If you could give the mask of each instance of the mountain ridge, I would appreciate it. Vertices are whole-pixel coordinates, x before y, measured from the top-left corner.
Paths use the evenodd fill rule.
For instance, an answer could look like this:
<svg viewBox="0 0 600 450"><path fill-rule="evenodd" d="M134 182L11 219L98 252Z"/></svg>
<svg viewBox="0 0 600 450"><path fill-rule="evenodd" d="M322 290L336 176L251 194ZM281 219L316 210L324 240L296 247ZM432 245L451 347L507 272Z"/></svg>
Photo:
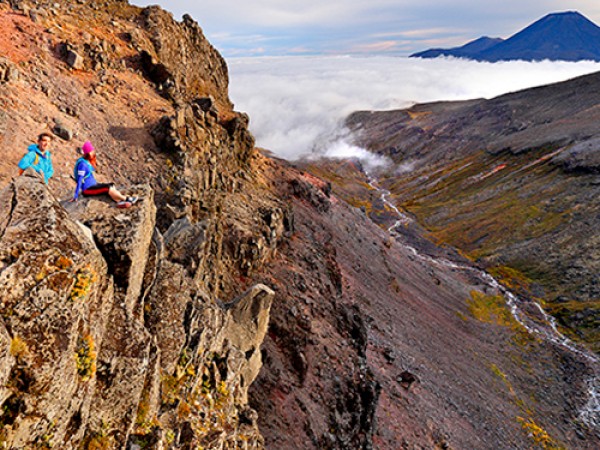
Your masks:
<svg viewBox="0 0 600 450"><path fill-rule="evenodd" d="M483 36L467 43L462 46L448 49L438 48L431 49L409 55L410 57L429 58L435 58L441 56L465 57L474 56L483 51L494 46L503 41L501 38L492 38L485 36Z"/></svg>
<svg viewBox="0 0 600 450"><path fill-rule="evenodd" d="M600 61L600 28L580 13L575 11L548 14L505 40L488 45L489 41L483 38L471 42L462 47L447 49L433 49L413 54L409 57L416 57L429 58L441 56L451 56L490 62L517 60L538 61L546 59L572 61L589 60ZM469 45L482 40L486 45L486 48L470 50Z"/></svg>

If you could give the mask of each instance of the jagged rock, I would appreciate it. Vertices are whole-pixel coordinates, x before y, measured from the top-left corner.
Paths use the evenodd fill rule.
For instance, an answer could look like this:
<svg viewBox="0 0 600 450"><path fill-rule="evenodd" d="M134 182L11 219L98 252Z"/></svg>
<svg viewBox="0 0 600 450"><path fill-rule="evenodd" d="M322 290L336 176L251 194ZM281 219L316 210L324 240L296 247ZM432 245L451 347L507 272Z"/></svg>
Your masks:
<svg viewBox="0 0 600 450"><path fill-rule="evenodd" d="M196 421L189 440L207 448L226 442L256 448L263 446L255 415L247 405L247 389L261 366L260 344L266 332L273 293L261 285L238 297L234 281L239 275L238 266L249 260L254 269L272 257L291 217L270 200L243 210L224 202L229 194L237 193L252 178L247 174L255 143L247 128L248 116L230 111L225 62L203 37L199 28L189 17L180 25L166 13L155 8L143 14L146 30L131 28L128 34L137 53L147 52L152 77L167 76L157 87L168 91L165 97L191 100L178 103L176 112L165 119L162 150L170 151L172 166L150 181L164 189L157 198L159 231L154 229L156 214L152 191L139 187L143 201L125 211L114 208L114 203L105 198L82 198L77 203L64 203L70 215L64 217L104 265L97 277L110 301L94 305L94 315L102 314L103 332L90 335L81 332L73 336L70 352L93 356L94 370L82 368L85 386L67 409L59 403L66 416L52 417L57 423L52 445L67 449L95 444L98 436L105 436L103 445L115 448L153 442L153 448L163 448L171 432L180 437L186 420L181 418L180 403L194 409L195 416L218 413L218 423L204 434ZM81 57L94 80L88 90L98 87L104 97L124 84L123 78L91 71L113 66L114 41L84 35L82 44L69 43L59 19L69 10L100 11L100 4L72 4L56 9L51 2L41 1L35 4L56 12L57 23L51 30L56 40L65 39L56 49L62 61L75 65L74 53ZM78 97L66 103L72 86L53 82L56 72L63 83L74 75L66 70L55 71L51 59L32 68L45 99L66 114L79 115L82 130L97 140L88 110L74 110ZM11 408L11 431L5 433L8 442L29 445L49 430L50 424L24 427L30 402L7 391L3 407ZM21 387L29 385L29 366L1 352L0 378L4 372ZM0 233L8 226L13 197L10 191L0 193ZM222 397L222 412L201 399L205 394ZM63 179L61 154L57 154L57 179ZM222 291L221 298L238 298L226 307L215 298ZM111 1L118 11L122 2L126 16L132 13L125 2ZM55 130L68 140L73 134L63 132L64 125L57 123ZM72 325L86 328L88 316ZM121 53L114 64L123 62L131 56ZM107 114L108 107L102 105L94 114ZM19 181L36 179L29 171ZM164 113L171 111L160 98ZM147 429L146 423L155 423L154 430ZM133 14L129 26L139 19ZM191 64L181 65L182 57ZM247 238L236 243L236 236ZM111 176L120 175L116 167Z"/></svg>
<svg viewBox="0 0 600 450"><path fill-rule="evenodd" d="M146 301L145 311L146 323L152 334L156 337L158 344L162 351L161 364L164 373L173 373L187 341L191 338L191 334L197 324L192 321L193 312L201 310L203 305L209 301L205 294L199 293L194 294L194 282L184 269L178 264L172 263L167 260L162 260L157 274L154 285Z"/></svg>
<svg viewBox="0 0 600 450"><path fill-rule="evenodd" d="M75 45L70 42L63 42L57 45L57 50L62 59L74 70L82 70L84 67L84 58L80 55L80 50L77 45Z"/></svg>
<svg viewBox="0 0 600 450"><path fill-rule="evenodd" d="M16 81L19 79L19 72L15 65L11 61L4 57L0 57L0 84L4 83L8 83Z"/></svg>
<svg viewBox="0 0 600 450"><path fill-rule="evenodd" d="M216 109L214 104L214 100L213 98L209 96L209 97L198 98L193 100L192 103L193 104L197 105L200 109L201 111L206 112L212 111L216 112Z"/></svg>
<svg viewBox="0 0 600 450"><path fill-rule="evenodd" d="M110 200L91 198L69 205L70 215L51 197L41 179L32 170L27 172L0 194L0 298L0 380L4 381L0 399L12 412L2 420L13 428L7 437L13 446L27 445L52 430L54 443L63 442L65 449L78 442L91 442L107 423L111 425L110 443L115 449L134 444L138 438L148 442L149 436L132 434L141 417L161 417L162 424L175 428L180 426L164 403L171 393L164 377L179 373L186 360L193 363L198 377L211 373L213 389L227 389L231 412L226 419L230 425L258 444L261 440L251 410L242 421L235 412L247 404L247 390L261 367L260 345L266 333L274 293L264 285L257 285L227 305L220 305L201 292L192 277L194 265L182 250L203 254L204 225L197 226L183 219L173 225L163 240L158 233L152 241L156 212L150 187L138 187L133 190L144 199L129 210L118 210ZM156 448L161 448L164 435L159 429L152 432ZM194 435L194 442L210 442L210 436ZM176 395L199 395L193 390ZM197 385L197 381L189 380L189 387Z"/></svg>
<svg viewBox="0 0 600 450"><path fill-rule="evenodd" d="M17 364L13 366L7 386L10 392L9 404L19 408L13 412L11 420L12 433L4 437L14 448L22 448L51 430L57 442L67 439L67 434L76 435L89 419L91 396L95 385L94 368L96 357L93 349L101 346L106 327L107 313L113 302L112 288L106 277L106 265L100 253L49 193L42 180L27 170L24 175L15 180L1 195L3 199L10 201L0 209L0 268L0 319L9 332L13 356L4 354L0 366L4 372L11 358L15 357ZM81 348L82 340L90 344L85 352L75 355ZM74 430L71 418L79 417L77 426Z"/></svg>
<svg viewBox="0 0 600 450"><path fill-rule="evenodd" d="M136 408L131 407L141 402L143 391L156 392L159 382L159 358L160 352L149 333L138 318L142 307L139 303L154 225L156 211L153 199L153 192L147 185L132 189L142 199L133 207L126 210L116 209L112 201L93 198L84 201L74 214L90 228L96 243L108 265L108 271L115 284L115 303L108 316L107 334L102 347L98 352L98 367L96 391L93 398L90 430L99 430L104 422L115 425L114 443L124 446L136 421Z"/></svg>
<svg viewBox="0 0 600 450"><path fill-rule="evenodd" d="M390 348L386 348L383 353L383 354L385 358L388 363L392 363L394 362L396 358L394 350Z"/></svg>
<svg viewBox="0 0 600 450"><path fill-rule="evenodd" d="M580 143L576 144L552 158L552 162L563 167L565 171L570 172L595 173L596 174L600 173L600 138L594 138Z"/></svg>
<svg viewBox="0 0 600 450"><path fill-rule="evenodd" d="M10 378L11 371L16 362L13 353L17 353L15 350L15 344L18 344L18 341L13 341L6 328L3 321L0 324L0 404L3 404L12 394L11 389L8 387Z"/></svg>
<svg viewBox="0 0 600 450"><path fill-rule="evenodd" d="M76 70L82 70L84 67L84 61L83 57L73 50L69 50L67 51L66 60L67 64L72 68Z"/></svg>
<svg viewBox="0 0 600 450"><path fill-rule="evenodd" d="M408 371L403 371L397 378L398 383L404 388L404 389L409 390L414 383L418 381L417 377L415 375Z"/></svg>
<svg viewBox="0 0 600 450"><path fill-rule="evenodd" d="M34 23L39 23L46 19L47 19L48 15L47 11L43 9L39 8L35 9L31 9L29 12L29 16Z"/></svg>
<svg viewBox="0 0 600 450"><path fill-rule="evenodd" d="M103 198L90 198L82 201L80 207L74 212L73 217L77 219L91 229L95 242L102 253L108 265L109 273L113 276L115 284L122 293L127 314L133 314L141 292L144 272L155 223L156 209L154 202L154 193L148 185L131 188L127 191L134 195L138 195L140 199L132 208L125 210L118 209L112 200Z"/></svg>
<svg viewBox="0 0 600 450"><path fill-rule="evenodd" d="M203 253L202 245L205 240L206 223L202 223L192 224L187 216L183 218L175 221L167 231L164 236L165 246L168 258L172 261L194 269L198 268L198 254ZM194 249L193 253L189 249Z"/></svg>
<svg viewBox="0 0 600 450"><path fill-rule="evenodd" d="M148 79L158 85L162 89L166 89L167 83L172 83L173 77L165 65L161 64L146 51L142 51L140 55L142 67Z"/></svg>
<svg viewBox="0 0 600 450"><path fill-rule="evenodd" d="M184 15L182 23L176 23L171 14L157 7L148 7L142 13L145 28L150 36L150 41L143 39L136 39L136 44L141 50L141 57L150 71L150 78L161 85L171 80L169 95L178 97L185 101L204 96L212 95L220 105L231 108L231 103L227 97L228 73L225 61L205 38L200 27L188 14Z"/></svg>
<svg viewBox="0 0 600 450"><path fill-rule="evenodd" d="M241 384L242 392L242 403L247 403L247 389L257 376L262 365L260 347L268 328L270 309L275 293L267 286L259 284L254 286L232 302L226 305L227 310L230 311L229 321L225 326L224 336L236 348L243 353L247 362L245 368L241 373L242 380Z"/></svg>
<svg viewBox="0 0 600 450"><path fill-rule="evenodd" d="M291 190L294 195L307 201L320 211L325 212L329 210L330 206L330 202L326 195L323 191L307 181L298 179L293 179L290 183Z"/></svg>
<svg viewBox="0 0 600 450"><path fill-rule="evenodd" d="M358 306L354 305L350 306L341 306L338 318L338 328L340 332L348 335L359 356L365 357L368 340L368 333L366 324Z"/></svg>

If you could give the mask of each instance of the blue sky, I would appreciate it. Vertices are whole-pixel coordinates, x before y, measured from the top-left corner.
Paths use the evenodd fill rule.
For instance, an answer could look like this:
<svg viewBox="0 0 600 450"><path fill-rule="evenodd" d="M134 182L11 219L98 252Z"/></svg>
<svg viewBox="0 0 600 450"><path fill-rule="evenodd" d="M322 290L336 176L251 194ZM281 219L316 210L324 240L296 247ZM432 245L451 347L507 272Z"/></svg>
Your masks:
<svg viewBox="0 0 600 450"><path fill-rule="evenodd" d="M132 0L137 5L159 4L179 18L187 12L199 23L209 40L225 57L248 56L293 55L406 55L432 47L448 47L460 45L483 35L506 38L550 12L577 10L596 23L600 25L600 2L596 0L508 0L492 3L479 0L309 0L248 0L244 2L237 0L206 0L193 2L180 0L154 1Z"/></svg>

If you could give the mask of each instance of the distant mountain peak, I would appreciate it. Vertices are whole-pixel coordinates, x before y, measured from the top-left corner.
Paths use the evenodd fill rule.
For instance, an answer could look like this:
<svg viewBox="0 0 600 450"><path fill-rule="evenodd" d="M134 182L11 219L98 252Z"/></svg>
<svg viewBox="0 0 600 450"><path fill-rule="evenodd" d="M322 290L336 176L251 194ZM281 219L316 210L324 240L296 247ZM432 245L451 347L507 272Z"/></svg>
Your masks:
<svg viewBox="0 0 600 450"><path fill-rule="evenodd" d="M590 60L600 61L600 28L590 20L577 11L562 11L548 14L512 36L505 40L498 39L494 43L484 36L461 47L446 49L433 49L411 55L411 57L431 58L441 56L453 56L482 61L521 60L565 60L569 61ZM480 41L484 43L483 48L477 48Z"/></svg>
<svg viewBox="0 0 600 450"><path fill-rule="evenodd" d="M579 12L577 11L563 11L561 12L556 12L547 14L544 18L547 18L561 16L571 16L580 17L589 20Z"/></svg>

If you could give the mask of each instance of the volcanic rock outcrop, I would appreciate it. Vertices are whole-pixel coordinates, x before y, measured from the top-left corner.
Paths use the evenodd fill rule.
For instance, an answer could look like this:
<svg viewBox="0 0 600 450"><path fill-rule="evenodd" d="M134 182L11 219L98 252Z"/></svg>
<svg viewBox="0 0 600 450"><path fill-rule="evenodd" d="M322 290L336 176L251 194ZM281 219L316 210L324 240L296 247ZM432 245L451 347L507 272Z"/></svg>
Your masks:
<svg viewBox="0 0 600 450"><path fill-rule="evenodd" d="M141 186L137 192L144 200L134 208L124 212L103 201L89 200L70 215L51 196L41 180L29 171L2 192L1 267L0 287L3 346L1 365L3 414L2 437L13 449L46 442L65 448L76 448L81 443L119 448L151 437L160 442L158 431L170 431L180 444L197 445L183 437L179 412L186 407L204 417L196 423L192 414L187 425L193 430L205 425L211 429L211 439L236 447L235 442L262 442L256 426L239 424L239 429L224 431L244 414L248 387L260 369L259 348L267 328L273 291L259 284L229 304L217 304L189 275L185 266L164 256L160 251L181 252L177 244L190 242L176 238L187 230L181 228L165 243L160 243L160 233L154 231L155 210L151 188ZM179 397L184 387L194 392L193 405L188 397ZM193 242L201 249L202 238ZM195 247L186 244L186 252Z"/></svg>
<svg viewBox="0 0 600 450"><path fill-rule="evenodd" d="M120 1L86 5L67 2L12 3L22 13L34 6L45 13L34 20L0 6L0 19L25 41L17 57L8 46L9 56L22 62L33 56L19 84L12 62L6 64L2 119L23 134L3 135L3 145L19 143L43 116L23 113L23 92L32 92L28 100L39 110L59 109L55 119L73 128L76 142L83 132L106 149L102 157L118 166L109 169L115 179L151 182L128 190L143 199L130 210L116 210L109 200L85 199L76 204L57 202L51 191L63 196L71 190L68 175L73 153L53 151L59 187L52 182L49 190L31 170L9 184L3 183L1 229L2 392L1 441L6 448L47 447L64 448L198 448L263 447L254 412L247 407L247 390L261 367L260 346L267 329L274 292L260 283L236 291L227 277L249 272L270 256L283 229L284 214L271 201L229 213L224 198L243 182L254 142L246 129L248 119L228 109L227 80L223 60L203 37L200 28L188 18L181 24L159 8L140 10ZM154 122L144 128L145 118L120 112L133 105L135 95L153 105ZM101 28L114 27L123 32L124 42L112 35L78 30L83 15ZM169 72L169 91L149 73L148 54ZM132 77L133 70L139 71L132 82L141 87L137 93L119 91ZM82 71L84 80L74 79L69 70ZM182 65L188 56L202 62ZM137 121L143 125L139 131L129 127ZM122 159L121 143L129 143ZM96 97L84 104L76 99ZM147 178L156 169L160 176Z"/></svg>

